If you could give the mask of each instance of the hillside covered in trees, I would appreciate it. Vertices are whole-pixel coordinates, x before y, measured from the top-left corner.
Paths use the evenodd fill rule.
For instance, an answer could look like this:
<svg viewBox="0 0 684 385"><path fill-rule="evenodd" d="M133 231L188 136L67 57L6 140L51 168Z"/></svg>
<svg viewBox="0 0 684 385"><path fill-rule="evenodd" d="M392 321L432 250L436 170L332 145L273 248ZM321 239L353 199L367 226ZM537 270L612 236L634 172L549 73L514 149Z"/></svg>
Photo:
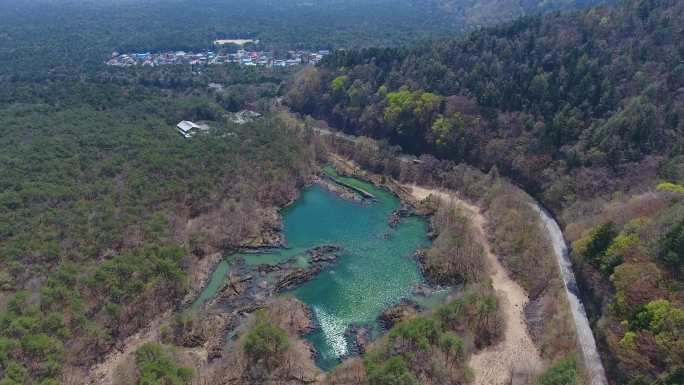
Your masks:
<svg viewBox="0 0 684 385"><path fill-rule="evenodd" d="M573 254L610 378L616 384L673 384L682 382L684 327L681 232L682 222L682 137L684 121L684 3L672 0L629 0L614 8L599 8L573 13L523 18L507 25L478 31L461 38L416 44L402 48L376 48L338 52L316 68L307 68L298 75L289 88L287 102L294 110L322 119L345 132L387 140L409 152L465 163L506 175L551 208L564 225L566 237L573 241Z"/></svg>
<svg viewBox="0 0 684 385"><path fill-rule="evenodd" d="M656 173L654 157L676 158L681 148L684 72L684 48L680 39L684 18L681 1L630 1L616 9L593 9L586 12L520 19L508 25L474 33L464 38L420 44L407 48L373 49L340 52L329 58L323 66L301 74L289 93L289 104L298 111L327 119L332 125L348 132L389 139L411 153L430 152L438 156L479 165L486 169L494 165L533 192L545 194L547 203L558 207L615 189L620 179Z"/></svg>

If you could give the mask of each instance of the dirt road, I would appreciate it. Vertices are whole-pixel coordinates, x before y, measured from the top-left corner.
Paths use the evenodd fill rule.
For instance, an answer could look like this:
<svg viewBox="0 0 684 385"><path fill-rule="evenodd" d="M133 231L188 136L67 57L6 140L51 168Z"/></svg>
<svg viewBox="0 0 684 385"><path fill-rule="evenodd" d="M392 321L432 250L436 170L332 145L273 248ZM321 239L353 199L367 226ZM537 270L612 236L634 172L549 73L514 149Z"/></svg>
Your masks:
<svg viewBox="0 0 684 385"><path fill-rule="evenodd" d="M460 199L454 194L434 189L428 189L413 185L407 186L415 199L422 200L432 195L444 201L450 201L458 204L468 211L480 242L484 246L493 286L500 298L500 302L506 319L505 331L503 341L497 344L479 352L471 357L469 364L475 373L475 379L472 385L500 385L509 384L513 372L535 372L542 369L542 361L538 350L531 339L526 325L523 311L528 299L527 294L523 288L510 278L508 273L493 253L485 235L486 221L479 208Z"/></svg>

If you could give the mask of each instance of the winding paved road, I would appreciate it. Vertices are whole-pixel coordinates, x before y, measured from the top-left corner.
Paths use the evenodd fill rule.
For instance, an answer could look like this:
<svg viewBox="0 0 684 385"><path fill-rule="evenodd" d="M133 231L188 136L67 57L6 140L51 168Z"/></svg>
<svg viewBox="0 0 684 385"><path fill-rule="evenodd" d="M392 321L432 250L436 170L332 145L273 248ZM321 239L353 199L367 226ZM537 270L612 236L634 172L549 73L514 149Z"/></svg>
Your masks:
<svg viewBox="0 0 684 385"><path fill-rule="evenodd" d="M586 371L589 377L589 385L607 385L608 383L604 368L601 361L593 334L584 308L578 296L578 286L573 272L568 250L564 237L560 228L556 221L550 216L548 212L535 203L531 205L538 211L552 242L555 255L564 284L566 293L575 325Z"/></svg>

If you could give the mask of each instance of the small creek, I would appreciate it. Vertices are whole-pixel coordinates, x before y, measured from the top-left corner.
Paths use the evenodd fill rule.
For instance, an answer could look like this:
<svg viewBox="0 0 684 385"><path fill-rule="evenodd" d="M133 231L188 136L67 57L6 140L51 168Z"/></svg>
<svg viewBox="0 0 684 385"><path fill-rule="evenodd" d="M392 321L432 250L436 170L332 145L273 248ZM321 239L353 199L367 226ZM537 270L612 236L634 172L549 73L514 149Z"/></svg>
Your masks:
<svg viewBox="0 0 684 385"><path fill-rule="evenodd" d="M429 245L427 222L422 218L411 216L403 219L396 228L390 228L388 221L390 214L402 204L394 194L363 181L334 175L337 181L359 188L376 197L373 203L359 203L343 199L316 184L306 190L296 202L282 212L285 238L288 247L261 254L241 254L247 265L274 264L302 255L310 248L326 244L334 244L343 247L333 267L323 271L312 280L283 295L293 295L309 306L319 328L307 337L318 353L317 364L324 369L330 369L339 362L340 358L350 353L351 345L344 333L350 325L368 325L375 334L381 330L376 319L383 310L411 296L412 287L424 281L412 256L415 251ZM221 286L230 267L228 262L223 261L217 267L208 284L193 306L197 307L214 297ZM434 298L421 298L422 302L439 301ZM301 258L301 264L306 266L306 258Z"/></svg>

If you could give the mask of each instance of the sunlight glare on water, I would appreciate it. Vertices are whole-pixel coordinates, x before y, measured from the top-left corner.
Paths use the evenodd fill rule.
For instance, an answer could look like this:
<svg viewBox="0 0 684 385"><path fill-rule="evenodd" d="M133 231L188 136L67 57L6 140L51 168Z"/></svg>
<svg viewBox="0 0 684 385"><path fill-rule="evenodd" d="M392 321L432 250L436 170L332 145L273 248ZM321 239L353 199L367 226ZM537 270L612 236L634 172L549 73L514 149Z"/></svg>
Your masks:
<svg viewBox="0 0 684 385"><path fill-rule="evenodd" d="M352 325L366 325L377 331L377 318L383 310L409 296L413 285L422 281L418 266L411 257L416 250L429 245L426 220L415 217L405 218L396 229L390 228L388 221L390 214L400 206L400 201L392 194L362 181L346 178L345 183L354 183L378 198L372 204L352 202L343 199L317 185L306 190L295 204L283 211L284 233L288 247L270 253L256 254L242 254L247 264L254 266L262 263L275 264L300 255L310 248L326 244L340 245L342 249L335 264L290 293L309 306L318 328L307 337L317 351L317 364L324 369L330 369L351 351L345 331ZM214 296L224 280L229 267L224 260L214 272L207 287L195 304L197 308Z"/></svg>
<svg viewBox="0 0 684 385"><path fill-rule="evenodd" d="M350 347L345 332L351 325L367 325L377 331L377 318L383 310L409 296L413 285L422 281L418 266L411 257L416 250L429 244L425 219L414 217L407 218L395 229L390 228L388 221L391 212L400 206L400 201L393 194L357 180L352 180L377 197L373 204L363 204L347 201L318 186L314 186L303 193L299 201L284 213L284 231L288 246L297 249L304 249L323 244L337 244L343 248L334 267L321 273L312 280L293 291L295 296L310 306L319 329L308 337L318 353L317 364L326 370L339 363L339 358L349 353Z"/></svg>

